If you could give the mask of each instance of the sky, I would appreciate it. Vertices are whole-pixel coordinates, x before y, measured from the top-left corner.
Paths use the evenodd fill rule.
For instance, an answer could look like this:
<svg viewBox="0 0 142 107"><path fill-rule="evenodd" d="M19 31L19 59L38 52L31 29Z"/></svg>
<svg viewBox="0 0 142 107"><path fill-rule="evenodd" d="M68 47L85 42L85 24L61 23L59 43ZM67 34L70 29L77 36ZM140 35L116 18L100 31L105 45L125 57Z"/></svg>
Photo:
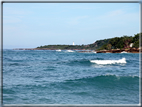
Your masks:
<svg viewBox="0 0 142 107"><path fill-rule="evenodd" d="M116 37L121 37L125 35L129 36L133 36L140 32L140 3L3 3L3 49L24 48L35 48L39 46L50 45L55 45L59 44L61 45L65 44L67 45L71 45L75 42L75 45L80 45L84 44L84 45L93 43L98 40Z"/></svg>

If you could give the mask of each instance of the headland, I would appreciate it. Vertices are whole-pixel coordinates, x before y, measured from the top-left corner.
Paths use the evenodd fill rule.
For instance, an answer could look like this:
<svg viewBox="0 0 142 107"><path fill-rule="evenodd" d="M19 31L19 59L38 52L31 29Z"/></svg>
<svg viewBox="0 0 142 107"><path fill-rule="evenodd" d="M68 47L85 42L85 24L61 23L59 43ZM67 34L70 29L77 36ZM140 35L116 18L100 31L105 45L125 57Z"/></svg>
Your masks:
<svg viewBox="0 0 142 107"><path fill-rule="evenodd" d="M13 50L76 50L78 52L86 52L103 53L137 53L142 52L141 49L142 45L141 44L142 39L140 40L140 35L141 37L142 33L138 33L133 36L129 36L117 37L100 40L97 40L97 41L91 44L83 45L85 44L79 45L63 45L59 44L55 45L47 45L41 46L34 48L18 48Z"/></svg>

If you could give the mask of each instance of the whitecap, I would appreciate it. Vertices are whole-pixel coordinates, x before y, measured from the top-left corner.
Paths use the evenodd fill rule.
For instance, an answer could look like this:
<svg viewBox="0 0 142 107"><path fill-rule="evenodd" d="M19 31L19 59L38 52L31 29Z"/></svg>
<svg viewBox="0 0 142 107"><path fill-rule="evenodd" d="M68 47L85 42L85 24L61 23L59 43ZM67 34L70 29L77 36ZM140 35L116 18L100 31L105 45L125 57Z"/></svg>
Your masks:
<svg viewBox="0 0 142 107"><path fill-rule="evenodd" d="M72 50L67 50L67 52L75 52Z"/></svg>
<svg viewBox="0 0 142 107"><path fill-rule="evenodd" d="M61 49L59 49L55 51L60 52L61 52Z"/></svg>
<svg viewBox="0 0 142 107"><path fill-rule="evenodd" d="M98 64L111 64L122 63L126 63L126 58L121 58L123 59L115 60L90 60L90 62Z"/></svg>

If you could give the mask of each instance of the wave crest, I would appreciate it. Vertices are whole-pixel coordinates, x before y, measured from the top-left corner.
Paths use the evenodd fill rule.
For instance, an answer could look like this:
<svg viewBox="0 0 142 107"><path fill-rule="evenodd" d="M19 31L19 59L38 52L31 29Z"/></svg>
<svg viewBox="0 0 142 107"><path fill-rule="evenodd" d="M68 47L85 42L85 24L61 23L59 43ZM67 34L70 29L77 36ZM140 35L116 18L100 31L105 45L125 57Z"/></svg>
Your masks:
<svg viewBox="0 0 142 107"><path fill-rule="evenodd" d="M121 58L123 59L115 60L90 60L90 62L98 64L110 64L123 63L127 63L126 60L126 58Z"/></svg>

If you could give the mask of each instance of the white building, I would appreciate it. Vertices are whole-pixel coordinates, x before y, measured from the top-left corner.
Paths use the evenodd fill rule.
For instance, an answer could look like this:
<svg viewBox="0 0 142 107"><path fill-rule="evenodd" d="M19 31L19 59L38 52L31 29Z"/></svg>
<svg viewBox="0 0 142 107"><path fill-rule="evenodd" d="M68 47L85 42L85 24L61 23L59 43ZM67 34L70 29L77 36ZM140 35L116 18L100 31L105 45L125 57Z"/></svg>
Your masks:
<svg viewBox="0 0 142 107"><path fill-rule="evenodd" d="M73 45L76 45L74 43L73 41Z"/></svg>
<svg viewBox="0 0 142 107"><path fill-rule="evenodd" d="M130 47L134 46L133 45L133 43L130 43Z"/></svg>

